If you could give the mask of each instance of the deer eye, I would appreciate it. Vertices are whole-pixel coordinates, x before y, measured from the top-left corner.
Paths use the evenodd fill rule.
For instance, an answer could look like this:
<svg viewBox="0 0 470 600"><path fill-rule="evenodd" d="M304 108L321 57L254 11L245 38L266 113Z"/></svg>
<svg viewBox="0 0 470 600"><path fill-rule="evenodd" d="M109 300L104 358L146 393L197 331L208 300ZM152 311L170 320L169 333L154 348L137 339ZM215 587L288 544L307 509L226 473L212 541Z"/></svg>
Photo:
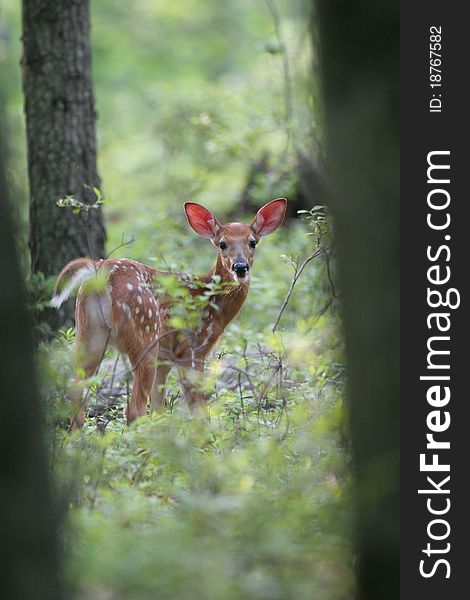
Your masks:
<svg viewBox="0 0 470 600"><path fill-rule="evenodd" d="M226 242L222 241L219 244L219 246L221 250L225 250L227 247L227 246Z"/></svg>
<svg viewBox="0 0 470 600"><path fill-rule="evenodd" d="M250 240L249 245L250 248L255 248L257 244L255 240Z"/></svg>

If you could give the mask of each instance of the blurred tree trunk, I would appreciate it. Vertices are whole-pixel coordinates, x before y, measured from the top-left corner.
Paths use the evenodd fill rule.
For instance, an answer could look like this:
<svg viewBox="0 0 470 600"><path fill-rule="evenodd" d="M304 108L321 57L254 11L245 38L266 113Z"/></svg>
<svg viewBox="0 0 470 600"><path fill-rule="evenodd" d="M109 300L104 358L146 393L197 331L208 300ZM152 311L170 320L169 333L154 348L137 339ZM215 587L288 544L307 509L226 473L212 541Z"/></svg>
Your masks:
<svg viewBox="0 0 470 600"><path fill-rule="evenodd" d="M14 242L2 166L2 148L0 148L0 272L3 283L0 287L0 380L2 385L0 427L0 455L2 459L0 470L0 534L1 546L0 577L0 597L28 600L55 600L61 597L58 580L57 533L57 520L50 492L44 444L42 437L42 420L35 382L30 335Z"/></svg>
<svg viewBox="0 0 470 600"><path fill-rule="evenodd" d="M359 575L358 600L396 600L399 596L399 262L399 4L382 0L365 0L359 4L343 0L320 0L314 5L318 9L320 46L328 138L329 179L332 183L331 204L336 224L339 270L343 299L344 325L348 355L349 405L357 476Z"/></svg>
<svg viewBox="0 0 470 600"><path fill-rule="evenodd" d="M74 258L86 255L98 258L104 255L105 233L101 208L73 214L71 208L59 208L56 201L69 195L86 204L93 204L97 198L92 188L101 186L96 163L95 122L96 118L91 71L89 0L56 0L52 3L41 0L23 0L23 84L27 132L28 165L30 192L30 243L32 270L42 272L47 276L57 274L66 263Z"/></svg>

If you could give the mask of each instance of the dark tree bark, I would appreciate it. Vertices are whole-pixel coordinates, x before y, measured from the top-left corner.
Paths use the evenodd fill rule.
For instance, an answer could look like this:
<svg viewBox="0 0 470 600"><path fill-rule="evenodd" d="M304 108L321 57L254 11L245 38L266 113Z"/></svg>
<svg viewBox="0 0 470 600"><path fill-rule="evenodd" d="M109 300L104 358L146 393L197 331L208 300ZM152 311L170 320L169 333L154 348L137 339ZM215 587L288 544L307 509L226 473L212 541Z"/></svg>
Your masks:
<svg viewBox="0 0 470 600"><path fill-rule="evenodd" d="M35 381L29 323L24 306L24 297L20 282L20 273L17 261L2 166L2 148L0 148L0 271L3 283L0 287L0 380L2 384L0 426L0 455L2 459L0 470L0 531L1 549L0 572L0 596L4 598L15 598L27 600L55 600L61 598L59 586L57 544L57 517L51 497L45 451L42 435L42 421Z"/></svg>
<svg viewBox="0 0 470 600"><path fill-rule="evenodd" d="M95 122L96 118L91 72L89 0L23 0L23 83L27 132L28 164L30 191L30 240L32 271L42 271L46 276L57 274L69 260L82 256L103 257L104 251L105 233L101 208L73 214L70 208L59 208L56 201L70 194L85 204L92 204L97 200L92 188L101 186L96 164Z"/></svg>
<svg viewBox="0 0 470 600"><path fill-rule="evenodd" d="M329 173L332 186L330 203L336 219L338 260L343 298L344 323L348 356L349 401L353 442L357 475L358 547L360 556L358 600L394 600L399 597L399 263L399 4L385 0L365 0L359 3L346 0L318 0L323 84L327 122Z"/></svg>

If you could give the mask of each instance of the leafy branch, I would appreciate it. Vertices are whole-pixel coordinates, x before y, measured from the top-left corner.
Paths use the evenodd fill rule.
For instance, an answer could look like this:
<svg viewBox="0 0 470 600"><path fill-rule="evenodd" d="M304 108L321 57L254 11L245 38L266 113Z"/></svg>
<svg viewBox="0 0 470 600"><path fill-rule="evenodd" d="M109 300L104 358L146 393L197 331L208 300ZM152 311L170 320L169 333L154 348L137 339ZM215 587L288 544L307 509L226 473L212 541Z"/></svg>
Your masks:
<svg viewBox="0 0 470 600"><path fill-rule="evenodd" d="M81 201L77 199L71 195L67 195L63 198L57 199L56 205L61 208L72 207L72 214L79 214L83 212L86 214L91 210L97 209L101 206L106 203L102 193L97 187L93 187L93 191L97 199L93 204L89 204Z"/></svg>
<svg viewBox="0 0 470 600"><path fill-rule="evenodd" d="M299 267L291 261L294 267L294 276L282 305L275 323L272 329L274 333L278 327L283 314L289 302L293 292L294 288L302 273L308 264L313 260L323 254L327 256L331 248L329 247L320 246L314 253L305 259L303 263Z"/></svg>

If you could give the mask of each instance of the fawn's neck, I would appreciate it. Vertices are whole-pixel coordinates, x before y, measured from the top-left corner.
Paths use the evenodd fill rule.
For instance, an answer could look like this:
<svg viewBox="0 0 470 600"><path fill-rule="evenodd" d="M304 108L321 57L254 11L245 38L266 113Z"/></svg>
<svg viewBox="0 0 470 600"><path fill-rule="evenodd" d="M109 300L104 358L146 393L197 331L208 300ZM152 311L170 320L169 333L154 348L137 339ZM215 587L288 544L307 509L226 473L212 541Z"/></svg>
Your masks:
<svg viewBox="0 0 470 600"><path fill-rule="evenodd" d="M232 273L225 268L218 254L216 263L212 270L207 275L208 282L214 275L219 275L221 284L227 286L225 291L215 296L214 301L218 308L217 314L220 315L224 329L233 318L237 315L246 299L249 288L249 283L238 283L234 281Z"/></svg>

